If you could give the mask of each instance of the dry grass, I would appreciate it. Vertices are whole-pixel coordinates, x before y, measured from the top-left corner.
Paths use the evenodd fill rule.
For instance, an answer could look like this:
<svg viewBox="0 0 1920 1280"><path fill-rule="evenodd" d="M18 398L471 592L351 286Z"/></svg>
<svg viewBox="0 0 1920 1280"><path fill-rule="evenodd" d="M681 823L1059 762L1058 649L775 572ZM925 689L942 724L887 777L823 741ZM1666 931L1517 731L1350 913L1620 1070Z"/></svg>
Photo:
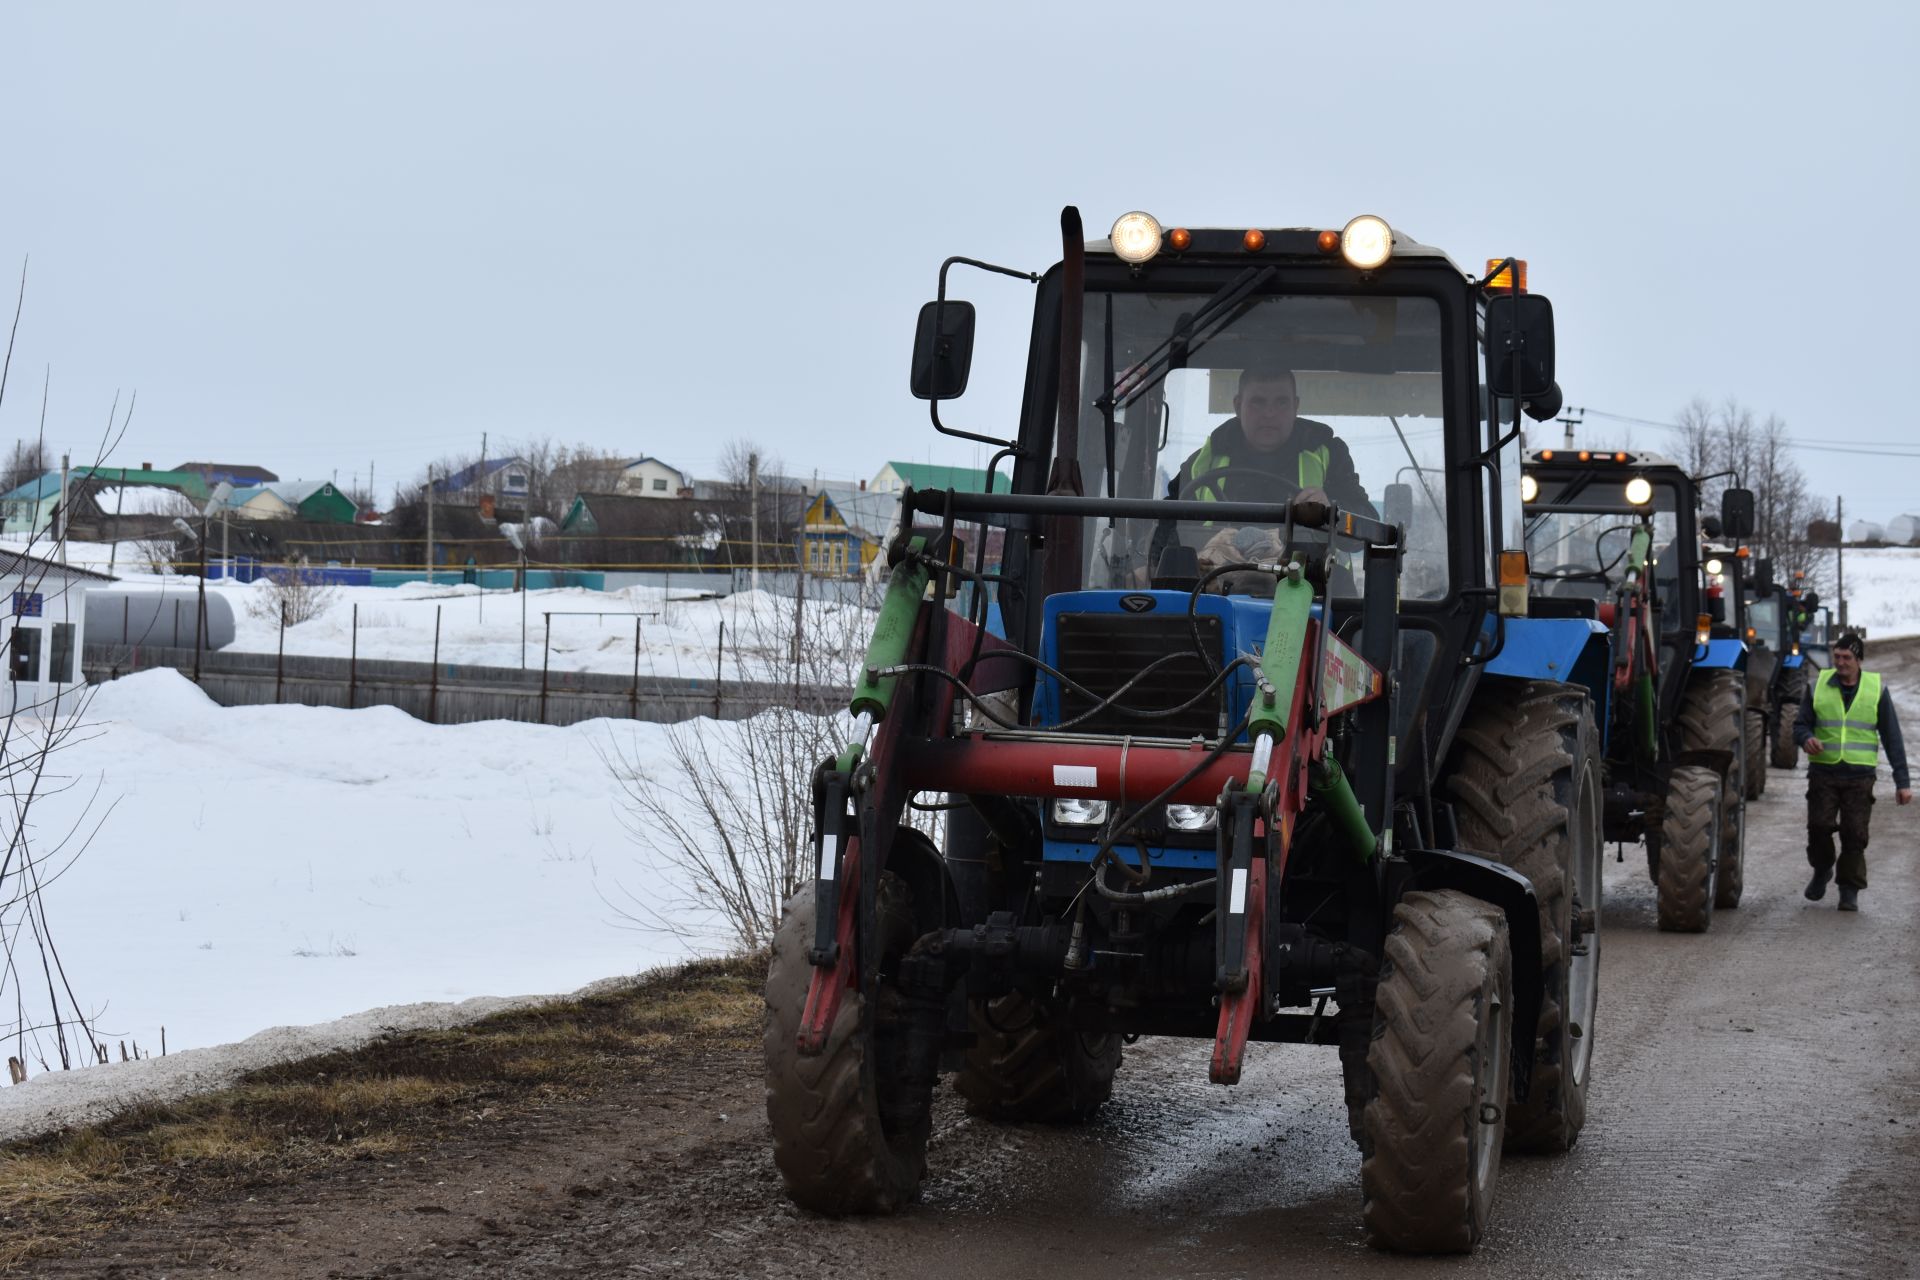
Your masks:
<svg viewBox="0 0 1920 1280"><path fill-rule="evenodd" d="M256 1072L225 1091L172 1104L136 1108L107 1123L0 1148L0 1272L19 1273L32 1258L144 1216L176 1210L246 1189L292 1181L345 1161L383 1159L420 1149L481 1121L497 1122L526 1106L591 1096L599 1089L637 1079L659 1060L690 1047L751 1050L760 1036L765 958L757 957L695 964L657 974L617 993L505 1014L463 1028L398 1036L361 1049Z"/></svg>

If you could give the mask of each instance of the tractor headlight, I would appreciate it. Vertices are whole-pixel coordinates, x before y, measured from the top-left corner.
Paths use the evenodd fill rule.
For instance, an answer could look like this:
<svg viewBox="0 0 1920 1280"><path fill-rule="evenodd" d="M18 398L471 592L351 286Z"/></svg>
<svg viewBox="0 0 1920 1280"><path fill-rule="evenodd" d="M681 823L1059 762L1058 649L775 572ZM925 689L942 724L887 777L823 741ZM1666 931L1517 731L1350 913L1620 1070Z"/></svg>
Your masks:
<svg viewBox="0 0 1920 1280"><path fill-rule="evenodd" d="M1190 833L1214 831L1217 824L1217 810L1214 806L1173 804L1166 807L1167 828L1172 831Z"/></svg>
<svg viewBox="0 0 1920 1280"><path fill-rule="evenodd" d="M1110 242L1116 256L1129 263L1138 264L1148 261L1158 253L1162 245L1162 227L1155 218L1141 210L1122 214L1111 227Z"/></svg>
<svg viewBox="0 0 1920 1280"><path fill-rule="evenodd" d="M1088 827L1099 826L1108 819L1109 803L1103 800L1076 798L1059 798L1054 801L1052 812L1053 821L1060 826Z"/></svg>
<svg viewBox="0 0 1920 1280"><path fill-rule="evenodd" d="M1638 506L1647 504L1652 498L1652 484L1643 477L1636 476L1629 480L1625 487L1625 497L1630 504Z"/></svg>
<svg viewBox="0 0 1920 1280"><path fill-rule="evenodd" d="M1384 264L1391 257L1393 238L1392 228L1382 219L1373 215L1361 215L1349 221L1341 232L1340 241L1342 255L1349 264L1361 270L1372 270Z"/></svg>
<svg viewBox="0 0 1920 1280"><path fill-rule="evenodd" d="M1723 562L1718 558L1710 558L1705 563L1705 570L1708 575L1717 578L1723 574L1724 570Z"/></svg>
<svg viewBox="0 0 1920 1280"><path fill-rule="evenodd" d="M1531 503L1535 501L1538 495L1539 487L1537 480L1530 474L1523 474L1520 483L1520 492L1523 503Z"/></svg>

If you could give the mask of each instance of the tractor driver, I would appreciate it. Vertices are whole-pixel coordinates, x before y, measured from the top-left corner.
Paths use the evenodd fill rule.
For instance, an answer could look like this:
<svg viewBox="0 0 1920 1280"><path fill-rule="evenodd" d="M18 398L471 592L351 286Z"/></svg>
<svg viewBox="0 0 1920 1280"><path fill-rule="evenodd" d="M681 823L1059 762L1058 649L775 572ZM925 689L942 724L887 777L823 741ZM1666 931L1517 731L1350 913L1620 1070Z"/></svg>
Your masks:
<svg viewBox="0 0 1920 1280"><path fill-rule="evenodd" d="M1179 466L1168 486L1168 498L1204 501L1286 501L1298 493L1329 500L1344 510L1377 517L1345 443L1326 424L1299 416L1297 380L1293 369L1280 364L1258 364L1242 371L1233 400L1234 415L1214 429L1200 447ZM1207 545L1201 554L1203 570L1234 556L1224 554L1227 543L1244 543L1258 531L1221 528L1209 521L1201 527ZM1157 570L1162 553L1179 538L1175 522L1164 520L1155 526L1148 563Z"/></svg>

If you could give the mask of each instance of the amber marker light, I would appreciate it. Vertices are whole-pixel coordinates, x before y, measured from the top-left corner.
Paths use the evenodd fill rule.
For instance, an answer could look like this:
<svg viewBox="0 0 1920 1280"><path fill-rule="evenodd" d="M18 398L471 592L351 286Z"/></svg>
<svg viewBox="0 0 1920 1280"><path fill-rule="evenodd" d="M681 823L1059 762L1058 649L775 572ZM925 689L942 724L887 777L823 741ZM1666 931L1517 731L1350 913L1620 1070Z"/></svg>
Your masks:
<svg viewBox="0 0 1920 1280"><path fill-rule="evenodd" d="M1177 251L1184 251L1190 247L1192 240L1191 231L1185 228L1175 228L1168 233L1167 240L1170 247Z"/></svg>
<svg viewBox="0 0 1920 1280"><path fill-rule="evenodd" d="M1541 451L1540 457L1542 461L1552 461L1555 455L1553 450L1550 449Z"/></svg>
<svg viewBox="0 0 1920 1280"><path fill-rule="evenodd" d="M1507 263L1507 259L1488 259L1485 265L1486 279L1484 289L1490 292L1512 292L1525 293L1527 289L1527 265L1524 260L1513 259L1510 267L1503 265Z"/></svg>
<svg viewBox="0 0 1920 1280"><path fill-rule="evenodd" d="M1340 243L1340 233L1333 230L1323 230L1318 233L1317 246L1321 253L1331 253L1338 250Z"/></svg>
<svg viewBox="0 0 1920 1280"><path fill-rule="evenodd" d="M1506 616L1525 617L1528 611L1528 590L1530 571L1528 556L1524 550L1503 550L1498 553L1499 612Z"/></svg>
<svg viewBox="0 0 1920 1280"><path fill-rule="evenodd" d="M1696 645L1704 647L1710 641L1712 619L1710 614L1702 613L1696 616Z"/></svg>
<svg viewBox="0 0 1920 1280"><path fill-rule="evenodd" d="M1613 461L1620 463L1624 463L1628 461L1628 455L1623 451L1613 453Z"/></svg>
<svg viewBox="0 0 1920 1280"><path fill-rule="evenodd" d="M1265 233L1258 229L1247 229L1243 235L1243 246L1247 252L1258 252L1264 248L1266 241Z"/></svg>
<svg viewBox="0 0 1920 1280"><path fill-rule="evenodd" d="M1586 450L1580 450L1577 456L1579 461L1584 462L1592 461L1592 455L1590 451Z"/></svg>

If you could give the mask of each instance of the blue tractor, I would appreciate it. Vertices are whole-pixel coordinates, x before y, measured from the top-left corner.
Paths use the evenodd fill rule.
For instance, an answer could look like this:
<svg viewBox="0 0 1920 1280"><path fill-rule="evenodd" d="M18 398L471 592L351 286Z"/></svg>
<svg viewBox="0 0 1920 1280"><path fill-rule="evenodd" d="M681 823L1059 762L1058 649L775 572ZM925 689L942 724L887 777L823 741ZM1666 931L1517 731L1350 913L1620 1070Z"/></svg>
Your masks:
<svg viewBox="0 0 1920 1280"><path fill-rule="evenodd" d="M775 1162L798 1205L829 1214L890 1211L915 1197L925 1166L932 1091L947 1071L977 1117L1076 1121L1108 1099L1126 1044L1143 1035L1208 1040L1212 1081L1238 1084L1250 1041L1323 1045L1338 1051L1370 1238L1384 1249L1468 1251L1485 1232L1503 1149L1566 1151L1585 1125L1599 961L1601 732L1605 710L1527 612L1526 556L1520 544L1520 419L1557 413L1551 304L1525 289L1525 263L1499 258L1478 277L1375 217L1332 228L1184 228L1131 212L1090 243L1073 209L1062 215L1062 260L1041 274L951 257L918 324L911 383L939 431L994 449L983 492L906 491L886 599L849 705L852 737L815 772L815 843L775 944L768 983L767 1086ZM1018 429L995 435L941 421L969 379L975 310L946 289L956 266L1036 286ZM916 809L940 820L932 836L903 823ZM970 585L971 611L945 606Z"/></svg>
<svg viewBox="0 0 1920 1280"><path fill-rule="evenodd" d="M1545 626L1550 664L1591 692L1603 729L1606 840L1645 843L1660 929L1701 933L1709 927L1714 909L1737 907L1742 893L1747 761L1745 729L1747 646L1725 605L1722 562L1703 553L1703 524L1717 525L1712 535L1744 539L1752 530L1752 494L1741 488L1726 489L1718 521L1699 518L1700 480L1673 462L1646 452L1544 449L1529 455L1523 487L1533 617Z"/></svg>

